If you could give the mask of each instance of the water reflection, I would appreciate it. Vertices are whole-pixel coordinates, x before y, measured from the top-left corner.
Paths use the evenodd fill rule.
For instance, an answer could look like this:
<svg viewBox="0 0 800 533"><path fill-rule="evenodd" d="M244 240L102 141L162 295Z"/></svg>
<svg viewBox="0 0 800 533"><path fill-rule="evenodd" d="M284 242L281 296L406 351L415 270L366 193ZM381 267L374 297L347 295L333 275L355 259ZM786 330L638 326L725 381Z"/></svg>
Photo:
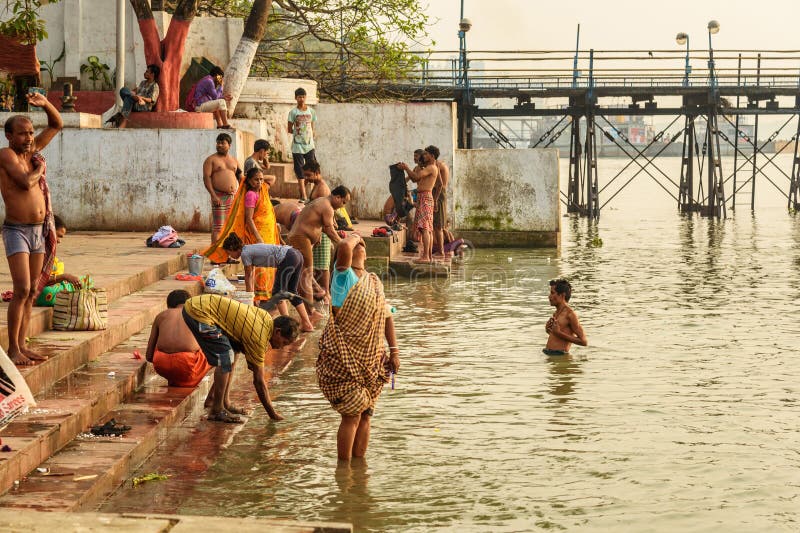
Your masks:
<svg viewBox="0 0 800 533"><path fill-rule="evenodd" d="M574 396L576 381L576 377L583 373L577 359L572 355L564 355L562 356L548 356L546 357L550 374L548 386L550 394L555 397L555 401L559 404L564 404L570 401Z"/></svg>

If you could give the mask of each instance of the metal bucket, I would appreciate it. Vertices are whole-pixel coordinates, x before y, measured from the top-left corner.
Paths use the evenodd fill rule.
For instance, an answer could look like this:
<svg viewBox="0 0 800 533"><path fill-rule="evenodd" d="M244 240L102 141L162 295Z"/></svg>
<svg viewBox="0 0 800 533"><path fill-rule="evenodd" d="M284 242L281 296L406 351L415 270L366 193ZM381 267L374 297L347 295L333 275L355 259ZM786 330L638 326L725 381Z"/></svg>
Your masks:
<svg viewBox="0 0 800 533"><path fill-rule="evenodd" d="M188 266L189 274L193 276L197 276L201 275L203 270L205 257L203 256L188 256Z"/></svg>

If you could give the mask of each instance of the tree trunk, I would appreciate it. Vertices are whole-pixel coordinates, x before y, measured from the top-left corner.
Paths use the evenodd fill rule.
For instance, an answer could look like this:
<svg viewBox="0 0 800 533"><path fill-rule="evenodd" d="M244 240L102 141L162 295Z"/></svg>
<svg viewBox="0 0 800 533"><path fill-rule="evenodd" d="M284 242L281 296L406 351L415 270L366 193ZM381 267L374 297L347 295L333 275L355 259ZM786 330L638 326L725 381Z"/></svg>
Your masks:
<svg viewBox="0 0 800 533"><path fill-rule="evenodd" d="M255 0L250 13L245 23L244 31L241 39L225 70L225 94L232 97L228 106L228 116L232 117L239 98L249 75L251 66L260 42L266 31L269 16L271 12L272 0Z"/></svg>
<svg viewBox="0 0 800 533"><path fill-rule="evenodd" d="M164 39L160 39L150 6L146 0L129 0L136 14L140 31L143 39L145 59L148 65L154 64L160 67L161 71L158 81L160 94L155 107L155 111L176 111L180 106L180 70L185 48L185 43L189 28L198 8L198 0L181 0L177 6L175 12Z"/></svg>

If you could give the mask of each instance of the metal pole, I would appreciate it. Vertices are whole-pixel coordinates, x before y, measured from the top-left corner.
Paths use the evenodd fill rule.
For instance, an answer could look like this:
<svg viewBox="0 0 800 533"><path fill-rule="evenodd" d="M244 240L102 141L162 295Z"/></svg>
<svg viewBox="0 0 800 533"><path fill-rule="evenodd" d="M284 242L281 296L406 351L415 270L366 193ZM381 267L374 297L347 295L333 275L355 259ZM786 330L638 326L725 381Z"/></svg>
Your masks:
<svg viewBox="0 0 800 533"><path fill-rule="evenodd" d="M578 69L577 71L578 65L579 44L580 34L580 24L577 25L576 47L573 64L573 73L572 86L573 88L577 87Z"/></svg>
<svg viewBox="0 0 800 533"><path fill-rule="evenodd" d="M752 170L751 183L751 211L754 210L757 166L756 165L757 155L759 151L758 144L758 137L759 115L756 113L755 118L753 146ZM760 86L760 77L761 55L759 52L757 59L756 86ZM758 105L758 100L756 100L756 105Z"/></svg>
<svg viewBox="0 0 800 533"><path fill-rule="evenodd" d="M733 186L731 198L732 203L731 207L734 211L736 208L737 174L738 168L738 151L739 137L740 115L737 113L735 120L734 160L733 164L734 168L733 177ZM737 87L741 87L741 52L738 56L737 81ZM737 94L736 101L736 107L738 110L740 103L740 96Z"/></svg>
<svg viewBox="0 0 800 533"><path fill-rule="evenodd" d="M714 72L715 65L714 61L712 44L711 31L708 32L709 56L709 60L708 64L709 68L710 84L712 91L716 88L715 70Z"/></svg>
<svg viewBox="0 0 800 533"><path fill-rule="evenodd" d="M691 71L690 60L690 39L687 33L686 41L687 39L686 45L685 68L684 87L689 87L689 76Z"/></svg>
<svg viewBox="0 0 800 533"><path fill-rule="evenodd" d="M120 90L124 87L125 79L125 46L126 42L125 33L125 16L126 0L117 0L117 6L116 29L117 33L116 50L116 77L115 81L116 101L116 106L121 109L122 103L120 95Z"/></svg>

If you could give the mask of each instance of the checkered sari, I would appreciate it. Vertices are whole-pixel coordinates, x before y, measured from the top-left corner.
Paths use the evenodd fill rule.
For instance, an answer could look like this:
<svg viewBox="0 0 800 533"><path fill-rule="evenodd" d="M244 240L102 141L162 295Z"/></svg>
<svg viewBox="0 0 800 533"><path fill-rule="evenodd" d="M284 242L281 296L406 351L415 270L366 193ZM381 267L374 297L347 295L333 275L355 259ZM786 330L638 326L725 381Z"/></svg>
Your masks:
<svg viewBox="0 0 800 533"><path fill-rule="evenodd" d="M385 356L384 339L385 315L385 302L382 284L375 274L367 273L353 287L335 317L331 314L319 343L320 350L316 365L319 388L335 410L343 415L356 416L374 406L388 378L384 369Z"/></svg>

